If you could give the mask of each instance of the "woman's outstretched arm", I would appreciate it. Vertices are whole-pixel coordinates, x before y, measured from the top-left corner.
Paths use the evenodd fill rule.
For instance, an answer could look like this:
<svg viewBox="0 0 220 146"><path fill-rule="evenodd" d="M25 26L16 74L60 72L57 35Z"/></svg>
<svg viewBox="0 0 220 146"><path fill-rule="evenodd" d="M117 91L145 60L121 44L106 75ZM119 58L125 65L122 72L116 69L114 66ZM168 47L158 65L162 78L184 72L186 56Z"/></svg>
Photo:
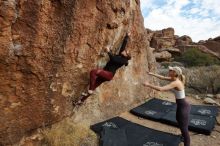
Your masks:
<svg viewBox="0 0 220 146"><path fill-rule="evenodd" d="M171 77L167 77L157 74L151 72L147 72L148 74L156 77L163 80L167 80L170 81L171 79Z"/></svg>
<svg viewBox="0 0 220 146"><path fill-rule="evenodd" d="M167 91L172 89L176 87L176 85L177 87L176 82L171 82L171 83L161 87L160 86L156 86L151 84L146 81L146 82L143 83L144 86L149 87L158 91Z"/></svg>

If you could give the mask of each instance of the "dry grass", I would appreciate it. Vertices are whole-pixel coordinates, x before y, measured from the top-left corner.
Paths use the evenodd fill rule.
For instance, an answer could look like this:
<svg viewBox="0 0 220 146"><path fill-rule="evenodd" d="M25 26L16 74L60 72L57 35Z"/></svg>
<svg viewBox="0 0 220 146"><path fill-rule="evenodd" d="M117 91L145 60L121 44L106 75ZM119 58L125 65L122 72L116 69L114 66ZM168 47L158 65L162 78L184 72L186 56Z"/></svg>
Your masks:
<svg viewBox="0 0 220 146"><path fill-rule="evenodd" d="M90 130L88 125L82 124L83 123L76 124L72 122L71 121L70 119L66 119L61 122L57 124L53 125L51 129L45 130L42 132L44 136L44 141L45 145L50 146L97 146L98 144L98 139L95 133Z"/></svg>
<svg viewBox="0 0 220 146"><path fill-rule="evenodd" d="M220 66L218 65L214 65L212 66L203 66L199 67L183 68L183 72L186 77L186 93L197 94L215 94L220 93L220 77L219 79L220 73ZM160 69L158 73L166 76L168 73L168 69ZM164 85L168 84L168 82L161 80L158 81L162 84L160 85Z"/></svg>

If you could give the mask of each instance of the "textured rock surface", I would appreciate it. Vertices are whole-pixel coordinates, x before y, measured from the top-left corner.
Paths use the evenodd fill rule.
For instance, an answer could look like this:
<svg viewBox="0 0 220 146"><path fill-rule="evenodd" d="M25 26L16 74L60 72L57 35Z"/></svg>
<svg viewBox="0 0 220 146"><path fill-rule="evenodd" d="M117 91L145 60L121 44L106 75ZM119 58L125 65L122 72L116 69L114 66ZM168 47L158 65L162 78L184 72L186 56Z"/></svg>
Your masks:
<svg viewBox="0 0 220 146"><path fill-rule="evenodd" d="M205 98L204 101L204 103L208 104L212 104L220 106L220 104L216 102L216 101L211 98Z"/></svg>
<svg viewBox="0 0 220 146"><path fill-rule="evenodd" d="M154 53L155 56L157 61L159 62L163 61L167 61L171 60L172 56L172 54L176 54L176 55L180 54L180 53L179 49L175 48L176 40L176 36L174 34L174 29L172 28L168 28L161 30L157 31L153 31L149 29L146 29L147 37L147 38L150 42L150 47L155 48Z"/></svg>
<svg viewBox="0 0 220 146"><path fill-rule="evenodd" d="M214 52L218 57L219 59L220 57L220 37L216 37L216 38L205 41L199 44L206 46L204 47L206 47L210 50Z"/></svg>
<svg viewBox="0 0 220 146"><path fill-rule="evenodd" d="M157 61L169 61L170 60L172 56L171 53L170 53L167 51L161 51L163 52L158 52L154 53L155 57Z"/></svg>
<svg viewBox="0 0 220 146"><path fill-rule="evenodd" d="M1 145L14 143L33 130L39 127L52 124L68 116L72 113L72 105L71 101L78 97L88 84L89 76L89 71L96 66L99 62L104 63L106 59L101 58L103 47L109 46L116 52L122 42L126 32L131 31L131 38L127 47L131 51L132 57L128 67L122 67L111 82L107 82L97 89L97 95L92 96L85 102L91 106L83 106L74 112L75 120L82 119L94 122L114 115L123 110L127 109L133 104L142 100L145 96L149 96L152 92L142 87L141 82L148 77L144 75L148 69L155 70L153 52L149 49L147 39L144 33L143 19L140 12L140 4L139 0L118 1L106 0L85 0L81 1L77 0L33 0L29 1L25 0L5 0L0 2L0 80L0 139Z"/></svg>
<svg viewBox="0 0 220 146"><path fill-rule="evenodd" d="M183 46L188 45L192 44L192 40L189 36L183 35L185 36L178 37L176 40L176 45L179 46L185 45Z"/></svg>
<svg viewBox="0 0 220 146"><path fill-rule="evenodd" d="M131 28L133 30L132 37L128 44L128 48L131 52L132 58L129 62L129 64L126 68L125 66L119 69L112 81L104 83L95 90L94 95L91 95L81 107L74 109L75 114L73 116L73 121L77 123L78 122L83 122L87 125L93 124L97 122L102 121L118 114L122 113L123 111L127 111L131 109L131 107L143 100L147 97L155 95L153 91L148 88L144 88L142 84L144 80L152 80L146 74L146 69L154 71L155 69L155 60L153 56L152 50L148 45L146 38L146 34L144 32L143 19L140 12L139 8L139 4L132 0L129 7L132 11L135 10L135 15L130 17L133 17L133 22Z"/></svg>
<svg viewBox="0 0 220 146"><path fill-rule="evenodd" d="M166 28L168 29L164 29L160 31L157 31L153 32L153 36L151 41L150 42L151 47L155 48L157 51L161 51L159 50L165 48L170 48L174 46L176 41L175 38L174 33L174 29L172 28Z"/></svg>
<svg viewBox="0 0 220 146"><path fill-rule="evenodd" d="M170 60L172 57L179 56L185 51L188 49L195 48L203 52L211 55L220 59L220 47L219 49L220 44L219 37L213 38L215 39L210 39L206 41L201 41L198 43L193 42L190 36L185 35L180 37L175 35L175 30L172 28L167 28L162 30L154 31L147 29L145 30L147 35L146 37L150 42L150 47L155 48L154 53L157 57L156 58L158 62ZM164 59L164 55L158 55L158 53L161 54L165 54L160 52L167 51L172 54L169 58ZM169 56L167 55L166 55L167 57Z"/></svg>

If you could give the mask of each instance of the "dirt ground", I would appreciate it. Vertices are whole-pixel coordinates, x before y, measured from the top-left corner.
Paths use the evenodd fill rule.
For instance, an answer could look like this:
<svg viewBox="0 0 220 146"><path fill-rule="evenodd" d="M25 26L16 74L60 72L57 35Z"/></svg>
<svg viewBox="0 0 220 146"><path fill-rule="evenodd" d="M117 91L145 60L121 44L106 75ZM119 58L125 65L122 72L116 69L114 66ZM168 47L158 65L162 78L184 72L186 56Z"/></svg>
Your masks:
<svg viewBox="0 0 220 146"><path fill-rule="evenodd" d="M90 130L89 127L85 128L82 130L83 127L72 124L71 117L69 120L65 120L62 122L57 123L57 127L56 125L55 128L48 129L50 130L44 132L49 132L52 139L52 143L54 143L55 140L58 139L58 142L57 146L60 146L64 145L63 142L64 138L69 140L64 142L68 142L72 144L64 144L67 145L74 145L73 143L79 142L81 144L74 144L77 146L87 145L92 146L97 146L98 144L98 138L95 133ZM205 135L192 132L190 132L191 142L191 146L220 146L220 112L217 118L217 122L214 129L211 134L212 135ZM153 129L170 133L178 135L180 134L180 130L178 128L157 122L137 117L128 112L125 112L119 115L119 116L133 122ZM16 146L48 146L42 141L42 137L41 140L37 141L36 138L38 137L35 135L31 136L33 137L28 137L22 141L20 142L23 144L13 145ZM167 93L162 93L157 96L158 98L170 101L175 102L175 97L174 99L173 94ZM193 97L187 97L187 101L191 104L204 104L202 99L197 99ZM81 131L85 131L83 135L82 132L76 132L76 130ZM140 105L140 103L136 105L134 105L131 109L139 105ZM217 102L220 103L220 99L216 99ZM183 146L183 142L182 144L181 142L179 146ZM69 132L70 130L71 128L73 132ZM149 97L146 101L150 99ZM80 142L84 142L83 144ZM50 144L50 145L54 145L54 144ZM87 136L90 135L89 137Z"/></svg>
<svg viewBox="0 0 220 146"><path fill-rule="evenodd" d="M191 146L220 146L220 125L216 123L215 127L211 134L212 135L205 135L192 132L190 132L191 142ZM120 114L120 117L122 117L126 119L135 123L137 123L144 126L161 131L162 131L178 135L180 134L180 130L178 128L164 124L141 118L135 116L128 112L127 112ZM175 98L171 95L173 94L166 93L164 94L163 92L163 96L158 96L162 99L170 101L175 102ZM196 99L192 97L187 97L187 101L191 104L203 104L202 100L200 99ZM220 120L220 113L217 118L218 120L219 122ZM183 143L180 143L180 146L183 146Z"/></svg>

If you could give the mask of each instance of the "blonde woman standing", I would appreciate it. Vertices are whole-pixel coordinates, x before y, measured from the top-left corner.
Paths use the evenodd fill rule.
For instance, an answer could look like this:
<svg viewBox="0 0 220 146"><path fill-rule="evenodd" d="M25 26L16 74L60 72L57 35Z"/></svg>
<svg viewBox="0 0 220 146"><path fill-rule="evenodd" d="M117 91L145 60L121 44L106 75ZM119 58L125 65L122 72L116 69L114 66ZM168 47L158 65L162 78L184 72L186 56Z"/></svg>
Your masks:
<svg viewBox="0 0 220 146"><path fill-rule="evenodd" d="M177 106L176 115L176 119L178 123L179 129L180 127L181 132L184 142L184 146L190 146L190 138L188 130L189 118L190 108L191 110L190 104L186 101L185 96L185 77L182 73L182 71L180 67L174 66L176 67L169 67L169 72L168 77L163 76L149 72L148 73L148 74L156 77L163 80L167 80L171 82L170 83L162 87L153 85L147 82L143 83L146 87L149 87L156 90L161 91L170 91L174 93L176 100Z"/></svg>

